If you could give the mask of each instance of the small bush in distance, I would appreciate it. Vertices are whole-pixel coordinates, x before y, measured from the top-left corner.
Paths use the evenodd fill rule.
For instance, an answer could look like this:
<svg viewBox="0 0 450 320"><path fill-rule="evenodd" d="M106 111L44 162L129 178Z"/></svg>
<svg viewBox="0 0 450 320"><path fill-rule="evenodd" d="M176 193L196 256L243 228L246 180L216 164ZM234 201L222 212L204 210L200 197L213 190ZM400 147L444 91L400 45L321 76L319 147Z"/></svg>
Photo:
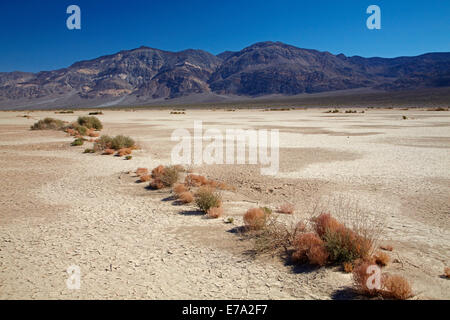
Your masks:
<svg viewBox="0 0 450 320"><path fill-rule="evenodd" d="M127 136L122 135L118 135L113 138L112 139L111 144L111 148L117 150L123 149L126 148L131 148L135 147L135 141L131 138Z"/></svg>
<svg viewBox="0 0 450 320"><path fill-rule="evenodd" d="M159 178L164 185L164 186L169 187L171 187L178 181L179 177L179 172L176 167L172 166L171 166L163 168L165 169L163 173Z"/></svg>
<svg viewBox="0 0 450 320"><path fill-rule="evenodd" d="M131 160L133 157L131 155L127 155L125 158L125 160Z"/></svg>
<svg viewBox="0 0 450 320"><path fill-rule="evenodd" d="M42 120L40 120L31 126L31 130L61 130L64 126L64 122L61 120L56 119L52 118L45 118Z"/></svg>
<svg viewBox="0 0 450 320"><path fill-rule="evenodd" d="M212 188L208 187L202 187L196 192L195 196L195 200L196 204L200 210L205 212L206 214L210 208L219 207L221 206L221 197L219 193L215 192Z"/></svg>
<svg viewBox="0 0 450 320"><path fill-rule="evenodd" d="M102 154L105 155L113 155L115 152L115 150L113 149L105 149Z"/></svg>
<svg viewBox="0 0 450 320"><path fill-rule="evenodd" d="M207 215L208 217L213 219L218 218L223 215L223 211L224 212L222 207L212 207L214 208L210 208L207 212Z"/></svg>
<svg viewBox="0 0 450 320"><path fill-rule="evenodd" d="M445 267L444 270L444 275L446 278L450 278L450 267Z"/></svg>
<svg viewBox="0 0 450 320"><path fill-rule="evenodd" d="M180 194L178 199L183 203L188 204L188 203L192 203L194 201L194 197L192 193L188 191L187 191Z"/></svg>
<svg viewBox="0 0 450 320"><path fill-rule="evenodd" d="M267 220L267 216L263 209L261 208L251 208L245 213L243 218L245 226L249 229L252 230L258 230L262 229L265 225Z"/></svg>
<svg viewBox="0 0 450 320"><path fill-rule="evenodd" d="M84 153L95 153L95 150L93 149L88 148L84 150Z"/></svg>
<svg viewBox="0 0 450 320"><path fill-rule="evenodd" d="M88 128L89 129L102 130L103 128L103 126L101 122L97 117L93 116L84 116L78 118L77 122L80 126L84 126Z"/></svg>
<svg viewBox="0 0 450 320"><path fill-rule="evenodd" d="M172 191L178 196L182 193L188 191L188 190L185 185L181 183L178 183L174 185Z"/></svg>
<svg viewBox="0 0 450 320"><path fill-rule="evenodd" d="M74 140L71 144L71 146L80 146L84 144L84 140L82 138L78 138Z"/></svg>
<svg viewBox="0 0 450 320"><path fill-rule="evenodd" d="M149 170L146 168L138 168L135 172L137 176L147 175L149 174Z"/></svg>
<svg viewBox="0 0 450 320"><path fill-rule="evenodd" d="M140 175L139 180L141 182L147 182L151 180L151 176L149 175Z"/></svg>

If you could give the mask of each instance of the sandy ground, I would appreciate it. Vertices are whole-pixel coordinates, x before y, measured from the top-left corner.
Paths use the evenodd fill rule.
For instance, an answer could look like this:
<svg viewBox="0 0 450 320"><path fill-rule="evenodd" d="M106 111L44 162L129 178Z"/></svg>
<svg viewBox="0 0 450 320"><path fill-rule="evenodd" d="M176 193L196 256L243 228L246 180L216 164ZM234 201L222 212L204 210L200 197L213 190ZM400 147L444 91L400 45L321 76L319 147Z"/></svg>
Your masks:
<svg viewBox="0 0 450 320"><path fill-rule="evenodd" d="M85 147L70 147L71 138L59 131L30 131L29 126L39 119L49 116L69 121L88 112L56 115L52 112L31 112L29 118L21 117L25 112L0 112L0 264L0 299L84 299L88 298L109 299L331 299L350 298L351 276L335 268L295 269L276 257L250 255L252 244L231 231L242 225L242 214L255 204L275 207L287 201L296 204L295 216L280 215L279 220L294 221L302 217L312 202L321 197L340 196L357 199L359 205L377 218L386 222L383 239L394 246L388 271L406 276L412 284L416 299L450 299L450 281L442 277L444 267L450 264L450 113L419 110L387 110L369 109L363 114L326 114L322 110L264 111L259 110L217 111L186 111L186 115L171 115L169 111L106 111L100 118L105 124L104 133L131 135L142 147L129 162L120 158L81 153ZM280 173L274 177L261 176L256 166L203 166L194 169L212 178L220 179L234 186L237 191L224 193L225 218L234 217L234 224L227 224L221 219L212 220L196 214L194 206L179 206L170 200L170 191L149 191L128 172L140 167L152 167L170 163L171 133L176 128L192 128L194 120L202 120L207 128L276 128L280 130ZM81 270L81 290L70 290L66 288L67 268L77 264Z"/></svg>

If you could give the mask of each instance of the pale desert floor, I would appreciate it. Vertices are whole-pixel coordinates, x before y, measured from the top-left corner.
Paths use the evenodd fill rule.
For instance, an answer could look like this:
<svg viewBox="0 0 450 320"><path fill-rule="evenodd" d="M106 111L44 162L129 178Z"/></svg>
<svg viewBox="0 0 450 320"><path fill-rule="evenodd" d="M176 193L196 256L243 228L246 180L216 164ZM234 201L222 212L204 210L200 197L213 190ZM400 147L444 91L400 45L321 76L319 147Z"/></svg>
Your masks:
<svg viewBox="0 0 450 320"><path fill-rule="evenodd" d="M88 112L79 110L74 114L55 114L51 112L32 112L30 120L21 116L26 112L0 112L0 299L90 299L332 299L347 298L352 277L336 268L296 269L276 257L250 255L252 243L229 231L241 225L243 212L256 204L274 207L286 201L295 203L297 210L294 216L280 215L279 220L299 220L313 201L322 196L347 196L358 200L360 206L385 222L384 241L393 245L392 261L385 271L406 276L411 282L416 299L450 299L450 281L442 276L444 267L450 266L450 113L421 110L368 110L363 114L326 114L321 109L264 112L260 110L214 111L186 111L186 115L171 115L169 111L105 111L101 117L107 134L125 134L135 138L142 149L135 152L130 162L116 157L81 153L90 144L80 147L70 147L71 138L61 131L29 131L30 125L46 116L71 121ZM194 170L213 178L221 179L236 187L236 192L224 193L225 218L234 217L234 224L225 224L222 218L212 220L196 214L194 206L179 206L170 201L170 191L150 191L128 172L140 167L152 168L160 164L169 164L171 148L176 143L169 140L175 128L192 128L194 120L202 120L207 128L278 128L280 132L280 174L274 177L262 177L254 166L203 166ZM81 267L81 290L67 290L67 269L71 264Z"/></svg>

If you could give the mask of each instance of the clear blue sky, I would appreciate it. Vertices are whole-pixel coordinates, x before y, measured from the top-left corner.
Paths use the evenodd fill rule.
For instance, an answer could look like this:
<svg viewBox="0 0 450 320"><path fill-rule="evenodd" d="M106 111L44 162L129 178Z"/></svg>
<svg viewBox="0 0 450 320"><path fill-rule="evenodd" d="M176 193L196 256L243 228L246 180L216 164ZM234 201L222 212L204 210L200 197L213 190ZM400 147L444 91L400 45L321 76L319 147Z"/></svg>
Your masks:
<svg viewBox="0 0 450 320"><path fill-rule="evenodd" d="M269 40L280 41L300 47L316 49L336 54L390 57L435 52L450 51L450 0L407 1L399 0L279 0L275 1L269 0L186 0L182 1L168 0L164 1L146 0L109 1L103 0L1 0L0 5L0 71L31 71L50 70L69 66L74 62L137 47L143 45L171 51L177 51L189 48L201 49L217 54L225 50L239 50L256 42ZM82 30L71 31L66 28L66 8L72 4L80 5L82 13ZM366 8L372 4L380 5L382 17L382 30L371 30L366 29Z"/></svg>

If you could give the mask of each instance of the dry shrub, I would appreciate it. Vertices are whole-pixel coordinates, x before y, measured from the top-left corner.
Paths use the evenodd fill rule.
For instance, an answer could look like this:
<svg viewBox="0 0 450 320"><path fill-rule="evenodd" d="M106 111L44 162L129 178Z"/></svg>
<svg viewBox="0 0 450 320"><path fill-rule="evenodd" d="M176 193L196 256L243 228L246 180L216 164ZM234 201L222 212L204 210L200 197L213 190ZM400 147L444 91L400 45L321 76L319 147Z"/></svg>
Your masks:
<svg viewBox="0 0 450 320"><path fill-rule="evenodd" d="M294 246L295 250L292 255L292 259L294 262L301 263L307 262L316 265L323 266L327 263L328 257L328 253L325 248L323 240L314 233L305 233L298 235L294 241Z"/></svg>
<svg viewBox="0 0 450 320"><path fill-rule="evenodd" d="M186 176L185 180L185 184L188 186L193 187L197 187L206 185L208 182L207 178L200 175L190 174Z"/></svg>
<svg viewBox="0 0 450 320"><path fill-rule="evenodd" d="M450 267L445 267L444 270L444 274L446 278L450 278Z"/></svg>
<svg viewBox="0 0 450 320"><path fill-rule="evenodd" d="M115 151L114 149L106 149L104 150L103 151L103 155L112 155L116 152Z"/></svg>
<svg viewBox="0 0 450 320"><path fill-rule="evenodd" d="M188 191L188 190L185 185L181 183L176 183L178 184L175 184L172 190L175 194L179 196L181 194L187 191Z"/></svg>
<svg viewBox="0 0 450 320"><path fill-rule="evenodd" d="M220 194L216 192L211 187L207 187L205 186L198 189L195 195L195 201L200 210L207 212L211 208L217 207L221 207L222 202L221 200L221 196Z"/></svg>
<svg viewBox="0 0 450 320"><path fill-rule="evenodd" d="M42 120L40 120L31 126L31 130L59 130L63 129L65 123L61 120L56 119L52 118L46 118Z"/></svg>
<svg viewBox="0 0 450 320"><path fill-rule="evenodd" d="M160 165L158 166L152 170L152 178L157 179L161 177L163 175L165 167L162 165Z"/></svg>
<svg viewBox="0 0 450 320"><path fill-rule="evenodd" d="M265 226L267 218L265 213L263 209L261 208L250 208L244 215L243 219L246 227L251 230L259 230L263 228Z"/></svg>
<svg viewBox="0 0 450 320"><path fill-rule="evenodd" d="M188 203L192 203L194 199L194 197L192 193L188 191L184 192L179 195L179 201L186 204Z"/></svg>
<svg viewBox="0 0 450 320"><path fill-rule="evenodd" d="M393 251L393 246L389 245L380 245L380 246L379 248L386 251Z"/></svg>
<svg viewBox="0 0 450 320"><path fill-rule="evenodd" d="M399 275L384 275L382 278L382 286L381 295L386 298L396 299L400 300L404 300L409 298L413 295L411 287L408 281L403 277Z"/></svg>
<svg viewBox="0 0 450 320"><path fill-rule="evenodd" d="M160 190L158 189L162 189L166 186L162 183L162 181L158 179L154 179L149 183L149 187L153 189Z"/></svg>
<svg viewBox="0 0 450 320"><path fill-rule="evenodd" d="M373 275L368 273L368 268L374 265L370 262L365 261L356 266L353 271L353 279L356 290L361 294L368 296L379 296L390 299L398 299L402 300L410 298L413 295L411 287L408 281L403 277L398 275L380 274L380 287L376 289L375 285L376 277L372 277L373 281L373 288L368 288L368 279Z"/></svg>
<svg viewBox="0 0 450 320"><path fill-rule="evenodd" d="M149 175L149 170L146 168L138 168L135 172L137 176Z"/></svg>
<svg viewBox="0 0 450 320"><path fill-rule="evenodd" d="M280 213L287 214L293 214L295 210L294 205L289 203L285 203L279 207L277 211Z"/></svg>
<svg viewBox="0 0 450 320"><path fill-rule="evenodd" d="M389 263L390 259L389 255L386 254L386 253L379 251L377 251L374 255L373 257L375 261L376 264L382 267L386 266Z"/></svg>
<svg viewBox="0 0 450 320"><path fill-rule="evenodd" d="M186 171L184 167L185 166L183 166L179 164L177 165L172 166L179 172L184 172Z"/></svg>
<svg viewBox="0 0 450 320"><path fill-rule="evenodd" d="M151 180L151 176L149 175L141 175L139 179L140 182L147 182Z"/></svg>
<svg viewBox="0 0 450 320"><path fill-rule="evenodd" d="M372 275L368 273L368 268L372 265L369 261L365 261L355 266L352 274L353 276L354 285L356 289L357 292L366 296L374 296L378 294L379 293L379 289L373 288L369 288L368 285L368 279Z"/></svg>
<svg viewBox="0 0 450 320"><path fill-rule="evenodd" d="M328 213L323 213L318 216L311 219L313 223L314 229L318 236L322 238L327 232L336 232L339 230L344 229L344 226L340 223Z"/></svg>
<svg viewBox="0 0 450 320"><path fill-rule="evenodd" d="M350 273L353 271L353 267L354 269L353 263L349 262L344 262L343 266L344 272L349 273Z"/></svg>
<svg viewBox="0 0 450 320"><path fill-rule="evenodd" d="M207 212L207 216L210 218L214 218L212 219L218 218L223 215L224 210L223 209L222 207L212 207L214 208L210 208Z"/></svg>
<svg viewBox="0 0 450 320"><path fill-rule="evenodd" d="M97 117L93 116L84 116L78 118L77 122L80 126L84 126L88 128L89 129L93 129L100 130L104 127L103 126L101 122Z"/></svg>
<svg viewBox="0 0 450 320"><path fill-rule="evenodd" d="M132 149L130 148L122 148L117 151L117 155L121 157L128 155L130 155L132 153Z"/></svg>
<svg viewBox="0 0 450 320"><path fill-rule="evenodd" d="M68 128L64 131L67 133L71 136L74 136L78 134L79 133L75 130L71 128Z"/></svg>
<svg viewBox="0 0 450 320"><path fill-rule="evenodd" d="M164 168L162 173L159 178L164 185L164 186L169 187L171 187L178 181L179 177L179 171L174 166L170 166Z"/></svg>

